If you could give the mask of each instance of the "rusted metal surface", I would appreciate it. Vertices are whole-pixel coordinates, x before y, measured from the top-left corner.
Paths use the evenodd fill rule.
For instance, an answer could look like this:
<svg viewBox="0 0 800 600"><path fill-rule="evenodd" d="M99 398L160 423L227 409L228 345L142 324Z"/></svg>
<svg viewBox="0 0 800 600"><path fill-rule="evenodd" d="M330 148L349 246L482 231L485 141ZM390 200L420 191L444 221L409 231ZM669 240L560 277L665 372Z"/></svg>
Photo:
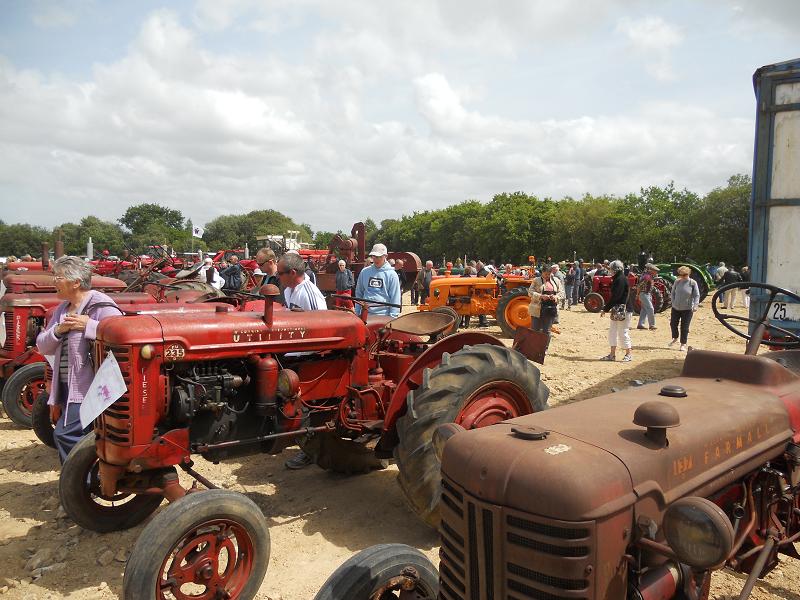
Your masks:
<svg viewBox="0 0 800 600"><path fill-rule="evenodd" d="M527 327L520 327L516 330L512 347L530 360L537 363L544 364L546 352L550 337L547 333L534 331Z"/></svg>
<svg viewBox="0 0 800 600"><path fill-rule="evenodd" d="M55 292L55 287L52 273L48 272L37 271L35 272L9 273L4 276L3 281L9 293L30 293ZM102 291L121 291L126 288L126 284L120 280L108 277L96 276L92 276L92 289L96 289Z"/></svg>

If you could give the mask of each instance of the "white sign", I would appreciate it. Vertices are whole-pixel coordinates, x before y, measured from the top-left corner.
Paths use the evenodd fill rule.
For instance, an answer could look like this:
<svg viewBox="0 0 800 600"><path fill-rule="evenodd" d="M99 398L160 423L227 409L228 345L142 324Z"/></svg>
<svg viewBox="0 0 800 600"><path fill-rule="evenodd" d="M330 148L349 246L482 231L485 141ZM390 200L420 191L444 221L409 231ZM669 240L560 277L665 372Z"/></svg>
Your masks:
<svg viewBox="0 0 800 600"><path fill-rule="evenodd" d="M770 305L769 312L769 319L775 321L800 321L800 304L795 303L775 302Z"/></svg>
<svg viewBox="0 0 800 600"><path fill-rule="evenodd" d="M0 347L4 346L7 336L5 322L5 314L0 311Z"/></svg>
<svg viewBox="0 0 800 600"><path fill-rule="evenodd" d="M6 291L6 287L3 281L0 278L0 297L1 299L4 295Z"/></svg>
<svg viewBox="0 0 800 600"><path fill-rule="evenodd" d="M80 406L80 418L82 427L86 428L109 406L122 396L127 390L118 362L110 350L96 373L92 382Z"/></svg>

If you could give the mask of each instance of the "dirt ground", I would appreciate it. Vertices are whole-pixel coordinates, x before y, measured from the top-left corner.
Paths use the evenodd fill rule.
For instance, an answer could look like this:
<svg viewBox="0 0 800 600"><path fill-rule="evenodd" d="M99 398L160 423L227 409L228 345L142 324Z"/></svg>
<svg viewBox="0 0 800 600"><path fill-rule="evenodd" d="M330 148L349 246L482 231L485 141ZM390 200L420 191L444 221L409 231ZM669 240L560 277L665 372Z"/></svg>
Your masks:
<svg viewBox="0 0 800 600"><path fill-rule="evenodd" d="M282 464L294 449L278 457L261 455L213 466L198 457L196 469L219 486L244 493L259 505L270 524L271 554L267 574L258 596L263 600L309 600L336 567L359 550L378 543L398 542L417 547L438 563L438 540L436 534L421 523L406 508L396 479L396 467L357 477L334 476L313 466L301 471L287 471ZM39 443L32 432L15 427L8 419L0 418L0 595L5 599L112 599L120 596L125 559L143 526L123 532L103 535L81 530L60 512L57 493L58 463L55 452ZM670 338L667 315L658 315L657 331L632 331L634 360L630 363L597 361L607 351L607 321L581 308L561 312L561 334L554 338L546 364L542 367L543 379L551 390L550 405L579 401L629 385L632 380L653 381L678 374L685 355L666 346ZM743 343L714 320L707 302L696 314L688 343L695 348L743 352ZM788 560L757 585L751 597L757 600L800 600L800 563ZM720 600L736 599L745 579L732 573L715 574L711 597ZM33 571L36 561L29 560L37 551L44 567ZM488 331L500 335L497 326Z"/></svg>

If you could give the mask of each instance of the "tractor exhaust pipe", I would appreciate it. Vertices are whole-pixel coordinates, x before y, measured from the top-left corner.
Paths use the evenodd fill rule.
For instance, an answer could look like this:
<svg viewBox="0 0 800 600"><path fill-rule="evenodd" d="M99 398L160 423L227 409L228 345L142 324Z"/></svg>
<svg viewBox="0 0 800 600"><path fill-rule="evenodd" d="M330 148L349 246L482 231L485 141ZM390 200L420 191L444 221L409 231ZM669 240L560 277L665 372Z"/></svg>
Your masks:
<svg viewBox="0 0 800 600"><path fill-rule="evenodd" d="M63 240L59 239L55 241L54 252L54 256L56 260L64 256L64 244Z"/></svg>
<svg viewBox="0 0 800 600"><path fill-rule="evenodd" d="M265 298L265 300L263 320L267 327L271 328L273 323L274 301L280 294L280 290L275 284L267 284L260 287L259 294Z"/></svg>
<svg viewBox="0 0 800 600"><path fill-rule="evenodd" d="M43 270L46 271L49 269L49 244L46 242L42 242L42 256L41 261Z"/></svg>

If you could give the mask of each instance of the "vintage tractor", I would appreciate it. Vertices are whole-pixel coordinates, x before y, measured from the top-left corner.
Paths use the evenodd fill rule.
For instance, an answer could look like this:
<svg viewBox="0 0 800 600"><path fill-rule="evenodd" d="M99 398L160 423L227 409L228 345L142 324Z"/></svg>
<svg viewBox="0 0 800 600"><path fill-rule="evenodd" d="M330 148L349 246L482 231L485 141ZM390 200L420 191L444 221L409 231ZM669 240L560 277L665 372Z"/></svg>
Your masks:
<svg viewBox="0 0 800 600"><path fill-rule="evenodd" d="M607 600L708 600L711 572L723 567L748 574L739 599L747 599L756 580L778 566L778 554L799 558L800 524L800 335L788 330L784 350L756 356L765 329L778 329L763 312L752 335L736 329L729 321L745 317L720 313L716 294L711 304L717 318L749 341L745 355L708 351L689 351L679 377L513 419L470 433L451 423L439 426L432 440L442 452L441 542L439 572L419 551L399 544L376 546L357 554L333 573L314 600L400 598L419 600L456 600L502 598ZM750 287L769 295L769 304L800 301L798 294L763 283Z"/></svg>
<svg viewBox="0 0 800 600"><path fill-rule="evenodd" d="M528 310L529 303L528 290L531 281L521 276L511 276L503 278L505 293L501 293L498 279L491 277L440 277L432 280L427 304L418 306L419 311L429 311L450 314L455 317L489 315L495 318L505 336L513 337L518 327L530 327L531 320ZM454 331L459 323L456 319Z"/></svg>
<svg viewBox="0 0 800 600"><path fill-rule="evenodd" d="M708 274L704 268L692 263L687 262L685 263L661 263L656 265L659 270L659 277L671 284L677 279L677 269L682 266L686 266L691 270L690 277L697 282L700 295L701 302L705 300L710 290L714 289L715 285L712 278Z"/></svg>
<svg viewBox="0 0 800 600"><path fill-rule="evenodd" d="M605 304L611 296L611 287L613 276L608 275L600 276L594 275L592 279L592 292L588 293L584 300L584 306L588 312L597 313L601 312ZM651 294L653 305L656 313L662 312L670 306L670 295L671 285L661 277L654 278ZM634 288L638 283L638 276L631 273L627 276L630 289ZM637 293L634 302L634 311L637 315L640 311L641 304Z"/></svg>
<svg viewBox="0 0 800 600"><path fill-rule="evenodd" d="M546 408L548 393L535 366L492 336L474 331L437 339L452 323L452 317L434 313L411 313L398 318L357 316L349 311L294 311L272 303L278 288L264 285L265 303L262 313L225 311L190 315L158 314L111 317L99 324L95 363L99 368L108 353L113 352L129 390L96 419L94 431L74 447L62 469L59 488L62 505L69 516L84 529L109 532L133 526L151 515L165 497L173 502L186 495L175 474L176 465L208 487L214 487L193 470L191 456L196 453L211 461L252 453L276 453L295 442L322 468L354 474L384 467L388 458L397 460L400 486L411 508L430 525L438 524L440 489L439 462L432 448L432 433L438 424L457 423L469 430ZM220 591L248 585L265 550L247 523L241 523L237 506L217 503L218 495L203 492L169 506L162 513L171 524L157 534L170 542L163 553L146 540L147 551L129 562L131 598L164 597L189 582ZM223 576L206 569L226 547L231 567ZM187 514L188 501L194 506L187 531L185 518L174 519L174 515ZM232 507L229 518L222 516L226 506ZM209 534L220 542L208 546Z"/></svg>

